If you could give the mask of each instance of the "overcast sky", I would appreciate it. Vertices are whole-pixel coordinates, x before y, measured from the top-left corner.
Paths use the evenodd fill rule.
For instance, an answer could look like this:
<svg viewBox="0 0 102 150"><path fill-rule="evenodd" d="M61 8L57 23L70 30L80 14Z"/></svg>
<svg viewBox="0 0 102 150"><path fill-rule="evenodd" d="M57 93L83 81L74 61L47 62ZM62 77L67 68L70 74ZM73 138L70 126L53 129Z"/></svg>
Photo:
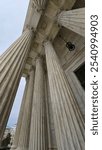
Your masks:
<svg viewBox="0 0 102 150"><path fill-rule="evenodd" d="M17 38L21 35L25 19L27 11L29 0L2 0L4 1L0 1L0 56ZM13 126L17 121L18 114L22 96L24 89L25 84L25 80L23 79L22 78L19 89L17 93L16 99L14 104L13 107L8 124L8 126Z"/></svg>

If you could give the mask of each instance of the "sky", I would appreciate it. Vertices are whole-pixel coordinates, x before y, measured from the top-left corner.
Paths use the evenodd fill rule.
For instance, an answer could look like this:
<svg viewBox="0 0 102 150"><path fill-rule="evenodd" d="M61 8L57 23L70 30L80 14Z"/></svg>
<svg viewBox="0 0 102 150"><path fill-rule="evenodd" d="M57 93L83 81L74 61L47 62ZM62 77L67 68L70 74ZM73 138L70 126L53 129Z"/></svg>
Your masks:
<svg viewBox="0 0 102 150"><path fill-rule="evenodd" d="M29 2L29 0L2 0L4 1L0 1L0 55L18 38L22 33L24 23L26 15ZM20 107L21 102L23 93L24 91L25 83L25 79L23 78L22 77L19 88L18 89L12 111L9 119L7 127L8 126L12 127L15 123L16 124Z"/></svg>

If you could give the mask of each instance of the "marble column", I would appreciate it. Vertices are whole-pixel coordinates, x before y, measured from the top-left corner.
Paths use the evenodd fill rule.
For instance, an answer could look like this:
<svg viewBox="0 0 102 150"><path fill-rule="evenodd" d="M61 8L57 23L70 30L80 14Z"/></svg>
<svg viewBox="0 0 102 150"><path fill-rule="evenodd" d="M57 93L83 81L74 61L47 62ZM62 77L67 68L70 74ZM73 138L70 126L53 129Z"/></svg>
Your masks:
<svg viewBox="0 0 102 150"><path fill-rule="evenodd" d="M60 25L65 27L75 32L76 33L80 34L81 36L85 36L85 8L78 8L80 9L75 9L68 11L63 11L58 15L57 20L57 21Z"/></svg>
<svg viewBox="0 0 102 150"><path fill-rule="evenodd" d="M35 79L34 90L33 96L32 113L31 118L30 135L29 146L29 150L46 150L45 137L45 111L44 113L45 109L45 96L44 91L45 93L44 84L44 78L43 63L41 58L39 58L41 57L37 58L36 63Z"/></svg>
<svg viewBox="0 0 102 150"><path fill-rule="evenodd" d="M49 83L51 99L53 113L54 119L55 132L56 136L57 146L58 150L84 150L85 145L84 144L84 125L82 117L80 113L79 114L80 110L77 108L76 110L76 105L74 96L70 88L70 86L68 82L64 72L61 66L58 58L52 45L50 41L48 41L44 43L46 59L48 74Z"/></svg>
<svg viewBox="0 0 102 150"><path fill-rule="evenodd" d="M26 101L26 96L28 88L28 77L26 80L26 84L23 96L22 103L21 104L20 111L17 123L15 135L13 145L12 144L11 150L13 150L17 148L18 144L19 137L21 129L22 121L24 113L24 109Z"/></svg>
<svg viewBox="0 0 102 150"><path fill-rule="evenodd" d="M24 110L23 115L21 127L19 137L18 145L16 150L28 150L29 139L30 127L31 118L32 104L33 93L34 87L34 76L35 78L34 73L35 72L33 68L31 69L33 70L31 70L29 75L28 86L25 99L26 99L25 102Z"/></svg>
<svg viewBox="0 0 102 150"><path fill-rule="evenodd" d="M17 90L20 80L23 69L28 53L30 49L31 42L32 36L32 31L27 29L21 36L20 38L13 43L3 55L1 55L0 60L0 140L2 139L3 133L7 123L8 118L10 113Z"/></svg>

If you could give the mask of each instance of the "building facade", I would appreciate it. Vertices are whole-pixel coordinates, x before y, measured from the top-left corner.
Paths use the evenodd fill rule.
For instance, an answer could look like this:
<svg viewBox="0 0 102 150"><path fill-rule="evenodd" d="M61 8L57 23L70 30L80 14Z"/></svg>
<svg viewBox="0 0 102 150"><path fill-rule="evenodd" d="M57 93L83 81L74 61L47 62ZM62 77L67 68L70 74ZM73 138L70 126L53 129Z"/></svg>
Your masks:
<svg viewBox="0 0 102 150"><path fill-rule="evenodd" d="M21 77L25 77L26 83L25 89L20 111L13 145L11 149L22 150L85 150L84 137L84 122L85 102L84 97L85 81L84 77L85 63L85 2L82 0L30 0L23 30L22 35L9 47L5 53L0 56L0 142L2 139L7 123L18 87Z"/></svg>

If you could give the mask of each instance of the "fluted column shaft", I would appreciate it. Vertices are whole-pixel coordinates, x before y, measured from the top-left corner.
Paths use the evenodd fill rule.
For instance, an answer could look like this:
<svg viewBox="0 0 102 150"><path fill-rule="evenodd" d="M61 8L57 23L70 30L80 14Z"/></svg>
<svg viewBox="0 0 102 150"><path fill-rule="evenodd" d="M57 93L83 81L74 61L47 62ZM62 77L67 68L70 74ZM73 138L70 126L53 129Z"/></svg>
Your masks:
<svg viewBox="0 0 102 150"><path fill-rule="evenodd" d="M51 43L50 41L46 42L44 46L45 46L46 61L47 65L48 75L50 91L51 96L51 100L53 112L55 129L57 145L58 150L84 150L84 126L83 119L79 110L77 106L76 105L74 97L67 80L64 72L61 66L57 56Z"/></svg>
<svg viewBox="0 0 102 150"><path fill-rule="evenodd" d="M12 150L16 149L18 145L19 137L21 129L22 121L24 113L24 109L26 101L26 96L28 88L28 78L26 81L26 84L24 92L22 101L20 109L20 111L17 123L15 135L13 144L11 150Z"/></svg>
<svg viewBox="0 0 102 150"><path fill-rule="evenodd" d="M62 11L58 16L57 20L59 24L77 33L81 35L81 36L85 36L85 8L78 8L80 9L76 9L68 11Z"/></svg>
<svg viewBox="0 0 102 150"><path fill-rule="evenodd" d="M36 65L35 78L34 90L33 99L31 121L30 133L29 150L46 150L45 143L45 125L44 127L45 121L45 117L44 113L45 109L44 104L45 98L44 91L45 93L44 88L44 76L42 60L39 57L36 61Z"/></svg>
<svg viewBox="0 0 102 150"><path fill-rule="evenodd" d="M29 78L27 91L26 96L25 100L26 99L25 103L23 116L22 121L20 132L18 145L17 150L27 150L28 148L29 140L30 124L31 120L32 102L34 86L34 70L33 68L30 72Z"/></svg>
<svg viewBox="0 0 102 150"><path fill-rule="evenodd" d="M9 115L12 107L15 95L18 87L22 72L27 56L30 46L32 35L32 31L28 30L26 30L17 41L13 43L3 55L1 55L0 60L0 140L2 137L3 133L6 126Z"/></svg>

